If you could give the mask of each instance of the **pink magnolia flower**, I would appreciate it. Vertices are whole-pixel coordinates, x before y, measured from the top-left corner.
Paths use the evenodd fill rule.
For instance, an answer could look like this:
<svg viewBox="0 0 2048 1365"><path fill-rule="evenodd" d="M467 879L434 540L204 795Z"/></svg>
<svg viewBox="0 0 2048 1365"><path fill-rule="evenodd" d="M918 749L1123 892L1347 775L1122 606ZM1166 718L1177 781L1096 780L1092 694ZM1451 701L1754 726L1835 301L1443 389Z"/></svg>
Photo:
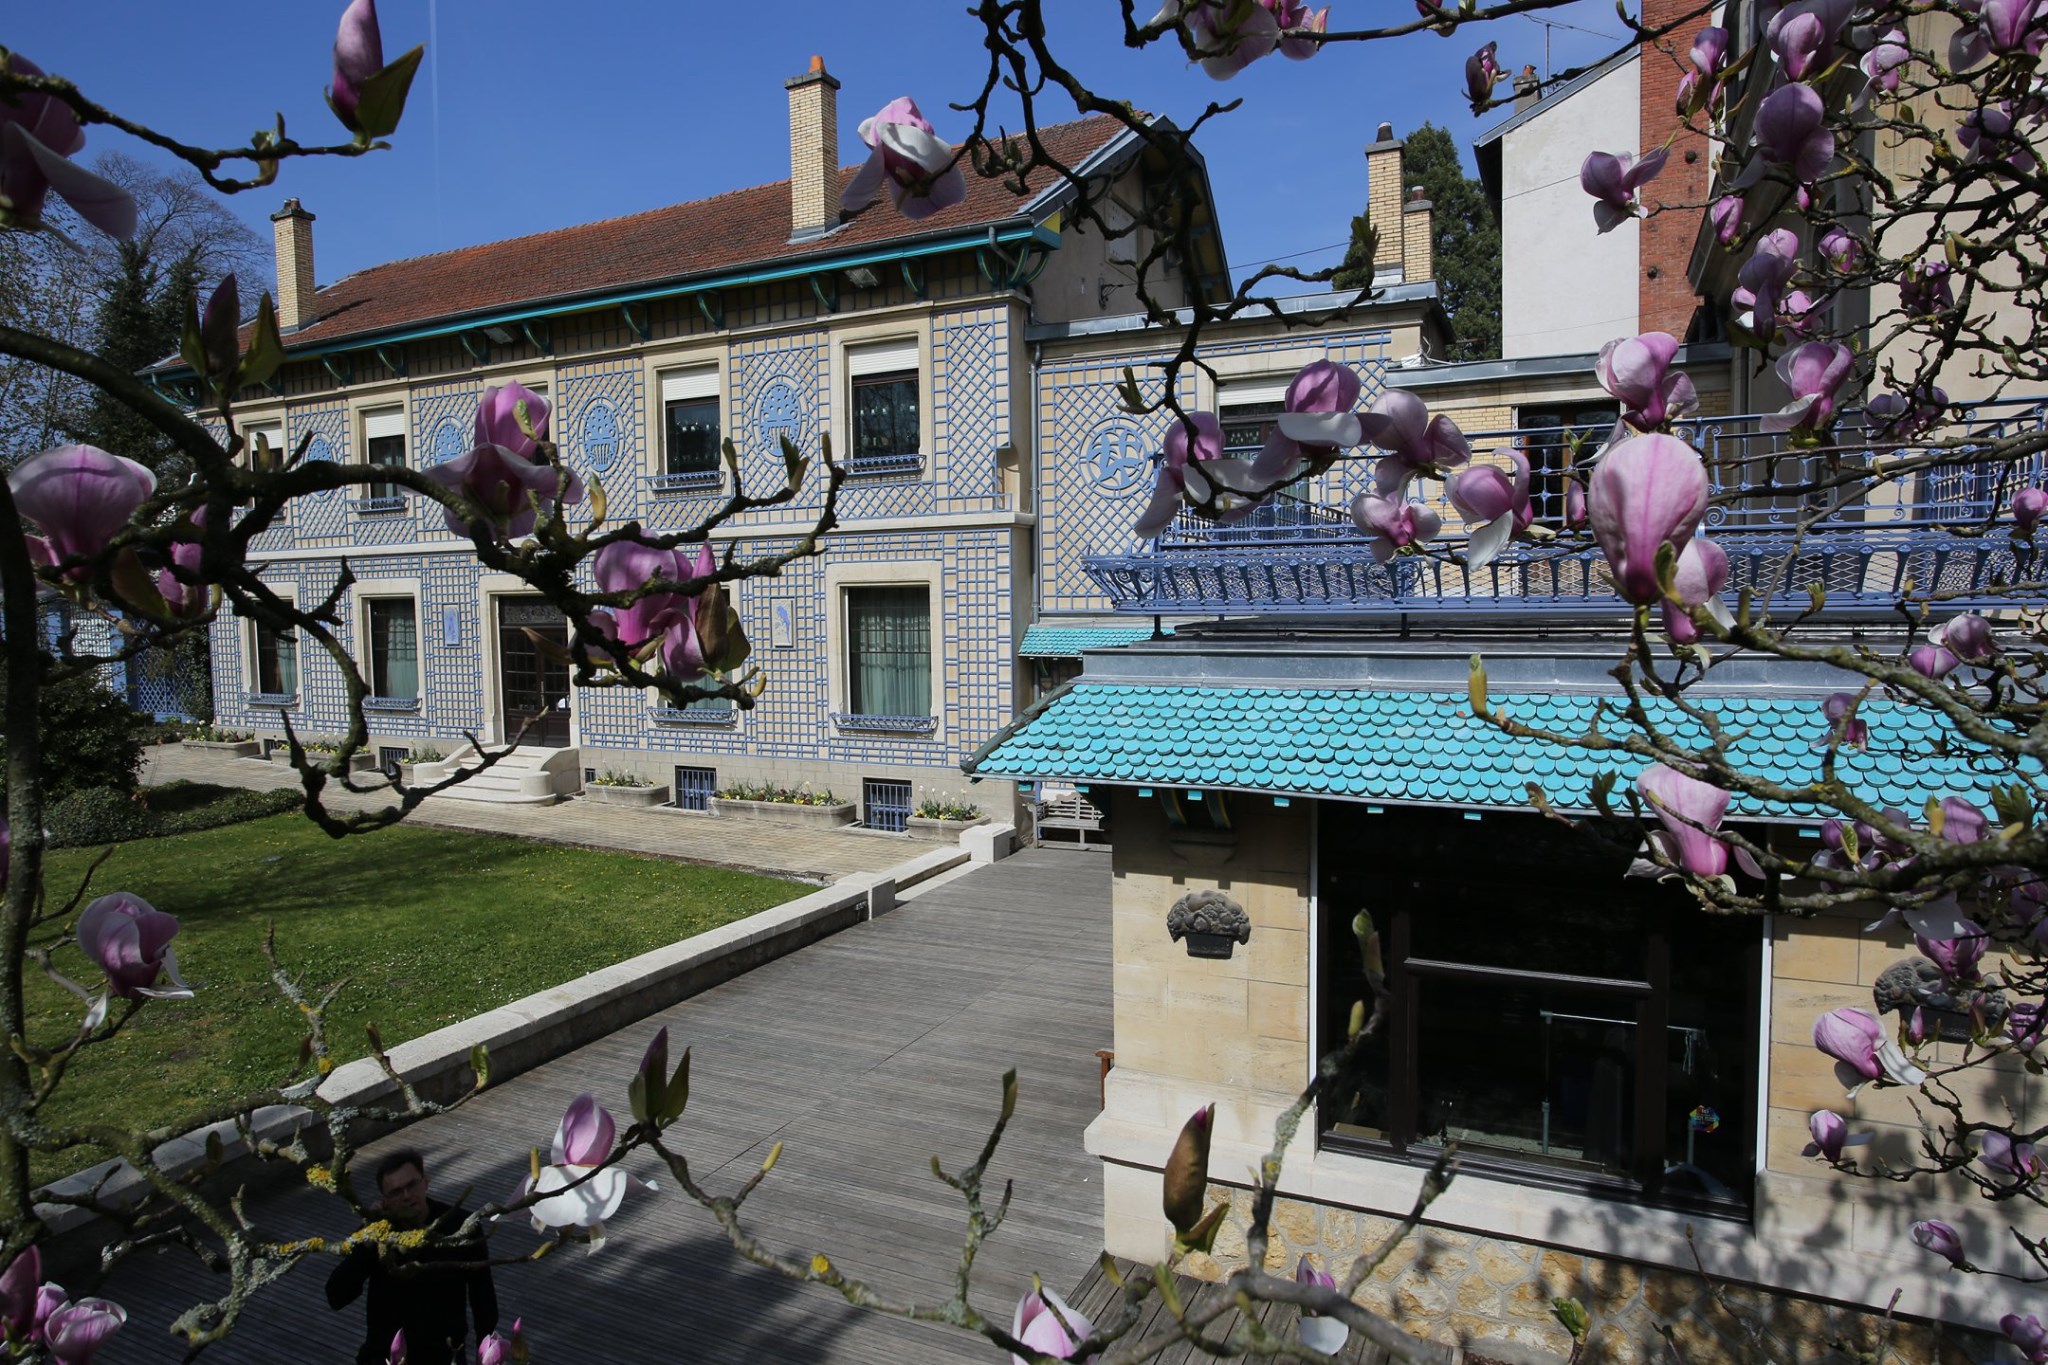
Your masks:
<svg viewBox="0 0 2048 1365"><path fill-rule="evenodd" d="M1739 195L1724 195L1714 201L1709 210L1709 218L1714 228L1717 241L1724 246L1733 245L1741 236L1741 221L1745 206L1744 198Z"/></svg>
<svg viewBox="0 0 2048 1365"><path fill-rule="evenodd" d="M1829 724L1829 742L1844 747L1860 749L1867 748L1869 737L1868 724L1855 715L1858 699L1854 693L1838 692L1828 696L1823 703L1824 714Z"/></svg>
<svg viewBox="0 0 2048 1365"><path fill-rule="evenodd" d="M541 458L536 442L548 437L551 406L545 398L520 384L513 382L502 386L487 387L479 403L473 426L473 447L496 446L530 462ZM524 404L532 436L519 423L519 409Z"/></svg>
<svg viewBox="0 0 2048 1365"><path fill-rule="evenodd" d="M59 1285L52 1282L45 1282L36 1290L34 1306L29 1331L29 1340L40 1344L44 1339L48 1321L53 1314L70 1302L67 1292Z"/></svg>
<svg viewBox="0 0 2048 1365"><path fill-rule="evenodd" d="M1474 113L1480 113L1490 104L1493 90L1504 75L1496 57L1497 43L1489 42L1469 56L1465 65L1466 95Z"/></svg>
<svg viewBox="0 0 2048 1365"><path fill-rule="evenodd" d="M339 120L352 132L363 132L357 117L362 85L384 68L380 29L374 0L352 0L339 22L333 50L333 80L328 90L329 103Z"/></svg>
<svg viewBox="0 0 2048 1365"><path fill-rule="evenodd" d="M173 541L168 553L170 567L159 571L156 580L157 589L171 615L184 621L203 615L210 603L211 594L200 577L202 548L196 536L204 531L207 513L203 505L188 516L196 538L189 540L180 538Z"/></svg>
<svg viewBox="0 0 2048 1365"><path fill-rule="evenodd" d="M1780 228L1765 234L1758 239L1750 257L1738 270L1736 289L1731 300L1739 310L1735 321L1740 328L1760 341L1769 341L1777 330L1780 304L1798 268L1799 239L1792 231Z"/></svg>
<svg viewBox="0 0 2048 1365"><path fill-rule="evenodd" d="M596 554L593 573L599 590L606 593L635 592L658 580L684 582L713 575L718 566L708 541L691 551L683 548L661 549L637 537L607 544ZM614 652L636 657L680 620L694 617L695 599L685 593L652 592L622 608L592 610L589 618Z"/></svg>
<svg viewBox="0 0 2048 1365"><path fill-rule="evenodd" d="M404 1331L400 1329L394 1335L388 1347L386 1365L408 1365L408 1347Z"/></svg>
<svg viewBox="0 0 2048 1365"><path fill-rule="evenodd" d="M1259 0L1272 13L1282 32L1277 43L1281 55L1291 60L1305 60L1315 55L1321 45L1313 35L1319 35L1327 31L1329 8L1312 9L1297 0Z"/></svg>
<svg viewBox="0 0 2048 1365"><path fill-rule="evenodd" d="M560 502L568 506L582 502L586 492L578 476L541 458L536 440L546 440L549 409L545 400L516 384L486 389L475 422L476 446L464 456L426 469L426 476L455 492L465 494L483 509L486 520L473 526L456 508L444 508L445 525L455 534L474 535L486 530L514 539L532 533L541 507ZM530 438L518 425L516 412L523 401L534 433Z"/></svg>
<svg viewBox="0 0 2048 1365"><path fill-rule="evenodd" d="M1935 630L1930 638L1951 651L1961 660L1974 662L1988 660L1998 652L1991 624L1986 618L1974 613L1965 613L1951 619Z"/></svg>
<svg viewBox="0 0 2048 1365"><path fill-rule="evenodd" d="M1764 44L1777 59L1786 78L1796 82L1833 61L1838 37L1853 8L1853 0L1791 0L1771 18L1765 29Z"/></svg>
<svg viewBox="0 0 2048 1365"><path fill-rule="evenodd" d="M1585 484L1577 478L1567 480L1565 495L1565 524L1569 530L1584 530L1589 522Z"/></svg>
<svg viewBox="0 0 2048 1365"><path fill-rule="evenodd" d="M1840 1008L1818 1017L1813 1030L1813 1040L1815 1047L1867 1080L1875 1080L1886 1074L1877 1054L1886 1041L1883 1025L1867 1011L1853 1008Z"/></svg>
<svg viewBox="0 0 2048 1365"><path fill-rule="evenodd" d="M866 206L881 188L886 187L897 210L907 218L918 221L964 201L967 187L953 147L937 135L912 98L901 96L861 123L858 136L872 151L869 161L848 185L842 196L842 210L855 211Z"/></svg>
<svg viewBox="0 0 2048 1365"><path fill-rule="evenodd" d="M1636 787L1665 828L1651 837L1665 857L1698 877L1718 877L1727 871L1729 848L1713 834L1723 820L1731 793L1661 764L1652 764L1636 778Z"/></svg>
<svg viewBox="0 0 2048 1365"><path fill-rule="evenodd" d="M1760 425L1763 430L1815 432L1825 428L1832 420L1840 391L1854 370L1854 355L1847 346L1832 342L1809 341L1781 356L1775 370L1791 396L1789 402L1777 412L1766 416Z"/></svg>
<svg viewBox="0 0 2048 1365"><path fill-rule="evenodd" d="M1888 94L1895 93L1900 85L1904 67L1912 60L1912 53L1904 30L1894 27L1883 34L1863 56L1858 63L1859 69L1866 78L1866 93L1874 90Z"/></svg>
<svg viewBox="0 0 2048 1365"><path fill-rule="evenodd" d="M2048 513L2048 490L2040 487L2029 487L2018 491L2013 495L2012 505L2015 527L2014 534L2019 539L2032 541L2036 526L2044 513Z"/></svg>
<svg viewBox="0 0 2048 1365"><path fill-rule="evenodd" d="M1664 167L1668 154L1667 149L1658 148L1638 158L1625 154L1618 155L1597 151L1589 154L1582 163L1580 181L1583 190L1595 200L1594 213L1597 229L1603 234L1636 216L1640 208L1638 194L1641 187L1656 178Z"/></svg>
<svg viewBox="0 0 2048 1365"><path fill-rule="evenodd" d="M528 1357L523 1335L523 1319L515 1319L509 1338L494 1330L478 1342L478 1365L511 1365Z"/></svg>
<svg viewBox="0 0 2048 1365"><path fill-rule="evenodd" d="M1257 504L1253 495L1261 486L1252 474L1256 460L1225 458L1221 425L1214 412L1196 411L1170 419L1153 495L1135 530L1140 539L1154 539L1170 525L1184 500L1194 505L1211 504L1219 511L1218 521L1225 523L1248 514Z"/></svg>
<svg viewBox="0 0 2048 1365"><path fill-rule="evenodd" d="M1340 1352L1348 1338L1349 1329L1341 1320L1302 1310L1297 1328L1300 1341L1311 1349L1333 1356ZM1333 1276L1314 1267L1304 1254L1299 1260L1294 1277L1297 1283L1306 1286L1311 1285L1334 1291L1337 1287Z"/></svg>
<svg viewBox="0 0 2048 1365"><path fill-rule="evenodd" d="M229 273L222 279L208 299L196 327L204 363L204 375L218 384L226 383L233 375L240 361L239 325L240 315L238 283L235 274Z"/></svg>
<svg viewBox="0 0 2048 1365"><path fill-rule="evenodd" d="M2023 1354L2029 1365L2043 1365L2048 1362L2048 1330L2033 1313L2022 1317L2016 1314L2007 1314L2000 1318L2000 1329Z"/></svg>
<svg viewBox="0 0 2048 1365"><path fill-rule="evenodd" d="M1305 465L1322 466L1342 447L1358 445L1363 438L1359 415L1354 411L1361 388L1361 380L1351 366L1320 359L1307 365L1291 380L1283 398L1283 412L1250 469L1250 477L1261 487L1281 484L1295 477Z"/></svg>
<svg viewBox="0 0 2048 1365"><path fill-rule="evenodd" d="M1441 519L1435 511L1423 505L1412 503L1399 491L1388 497L1375 492L1365 492L1354 497L1349 510L1353 521L1371 539L1369 550L1378 562L1387 563L1404 547L1433 539L1441 527Z"/></svg>
<svg viewBox="0 0 2048 1365"><path fill-rule="evenodd" d="M1867 1145L1874 1138L1870 1132L1850 1134L1846 1121L1831 1111L1816 1111L1809 1118L1809 1130L1813 1140L1801 1154L1809 1157L1819 1155L1832 1164L1841 1162L1845 1146Z"/></svg>
<svg viewBox="0 0 2048 1365"><path fill-rule="evenodd" d="M27 537L31 560L53 566L73 557L89 557L100 553L156 490L156 477L143 465L85 444L56 447L28 459L8 475L8 486L20 514L40 529L43 535ZM68 573L75 581L88 581L90 570L81 565Z"/></svg>
<svg viewBox="0 0 2048 1365"><path fill-rule="evenodd" d="M1930 643L1911 648L1908 653L1907 664L1917 672L1931 680L1939 680L1955 669L1960 661L1952 651L1938 644Z"/></svg>
<svg viewBox="0 0 2048 1365"><path fill-rule="evenodd" d="M1965 114L1956 131L1956 140L1964 148L1964 162L1986 161L2002 164L2022 173L2032 171L2038 164L2029 143L2021 136L2015 136L2016 121L2012 101L2004 101L1999 104L1974 109Z"/></svg>
<svg viewBox="0 0 2048 1365"><path fill-rule="evenodd" d="M96 1353L127 1321L127 1313L121 1306L103 1298L88 1297L52 1310L43 1326L43 1341L53 1358L61 1365L89 1365Z"/></svg>
<svg viewBox="0 0 2048 1365"><path fill-rule="evenodd" d="M1764 98L1756 116L1755 141L1762 160L1752 165L1737 182L1746 186L1760 178L1766 164L1784 167L1801 185L1811 185L1826 172L1836 153L1835 133L1825 123L1825 109L1820 95L1806 84L1783 85Z"/></svg>
<svg viewBox="0 0 2048 1365"><path fill-rule="evenodd" d="M106 973L110 994L126 998L191 998L194 992L180 979L171 941L181 929L177 917L158 911L133 893L119 892L93 900L79 917L76 928L77 944L87 957ZM160 988L154 983L166 976L171 984Z"/></svg>
<svg viewBox="0 0 2048 1365"><path fill-rule="evenodd" d="M1701 29L1696 35L1689 55L1693 65L1701 74L1709 76L1717 75L1727 66L1730 48L1730 32L1724 27L1710 25Z"/></svg>
<svg viewBox="0 0 2048 1365"><path fill-rule="evenodd" d="M1972 802L1958 797L1945 797L1939 803L1942 816L1942 837L1949 842L1959 844L1972 844L1982 841L1989 833L1989 824L1982 810ZM1982 930L1964 918L1957 923L1981 934Z"/></svg>
<svg viewBox="0 0 2048 1365"><path fill-rule="evenodd" d="M1815 868L1873 870L1901 862L1912 855L1908 846L1873 826L1861 821L1846 825L1841 820L1829 819L1822 822L1821 836L1826 848L1811 861ZM1913 823L1904 811L1888 807L1883 813L1893 827L1910 829ZM1852 836L1855 857L1850 857Z"/></svg>
<svg viewBox="0 0 2048 1365"><path fill-rule="evenodd" d="M1730 564L1725 551L1716 543L1702 536L1693 536L1678 553L1671 584L1680 602L1662 601L1661 610L1666 632L1675 643L1696 644L1702 636L1689 608L1704 607L1710 616L1725 626L1732 623L1732 617L1719 597L1730 577Z"/></svg>
<svg viewBox="0 0 2048 1365"><path fill-rule="evenodd" d="M136 232L136 208L129 192L78 165L71 158L83 148L86 136L72 108L61 100L41 93L23 93L12 104L0 100L0 224L29 230L40 226L47 197L53 191L88 222L109 236L126 241ZM5 59L6 70L22 77L43 77L43 69L17 52Z"/></svg>
<svg viewBox="0 0 2048 1365"><path fill-rule="evenodd" d="M0 1274L0 1322L4 1322L11 1335L26 1338L34 1321L38 1291L42 1282L42 1265L39 1247L32 1245L16 1256Z"/></svg>
<svg viewBox="0 0 2048 1365"><path fill-rule="evenodd" d="M1050 1289L1035 1288L1021 1298L1013 1315L1010 1336L1038 1354L1059 1359L1071 1359L1077 1346L1094 1331L1093 1324ZM1012 1353L1013 1365L1025 1365L1024 1357Z"/></svg>
<svg viewBox="0 0 2048 1365"><path fill-rule="evenodd" d="M1960 922L1965 932L1951 938L1935 939L1916 934L1915 941L1919 951L1939 968L1945 978L1957 981L1974 981L1977 975L1977 968L1988 943L1986 931L1972 920L1964 919Z"/></svg>
<svg viewBox="0 0 2048 1365"><path fill-rule="evenodd" d="M2036 1177L2041 1172L2041 1164L2033 1144L2013 1141L2011 1135L2001 1131L1993 1130L1982 1133L1979 1146L1979 1159L1984 1166L1993 1171L2017 1181Z"/></svg>
<svg viewBox="0 0 2048 1365"><path fill-rule="evenodd" d="M1940 1220L1925 1220L1911 1225L1910 1236L1915 1244L1946 1259L1952 1267L1961 1267L1966 1264L1966 1257L1960 1236L1952 1226Z"/></svg>
<svg viewBox="0 0 2048 1365"><path fill-rule="evenodd" d="M1698 408L1696 388L1688 375L1670 369L1681 343L1667 333L1651 332L1632 338L1619 338L1604 344L1596 363L1598 381L1621 405L1623 419L1639 430L1657 428Z"/></svg>
<svg viewBox="0 0 2048 1365"><path fill-rule="evenodd" d="M521 1198L531 1191L542 1196L529 1210L535 1229L578 1227L590 1230L594 1246L603 1243L603 1221L615 1214L626 1192L628 1176L617 1165L598 1169L612 1151L616 1131L612 1116L588 1093L573 1100L559 1125L551 1146L551 1164L541 1167L538 1178L521 1183Z"/></svg>
<svg viewBox="0 0 2048 1365"><path fill-rule="evenodd" d="M1948 63L1954 71L1962 72L1991 56L2039 55L2048 39L2048 16L2042 12L2042 0L1958 0L1958 7L1974 15L1952 35Z"/></svg>
<svg viewBox="0 0 2048 1365"><path fill-rule="evenodd" d="M1938 387L1922 386L1915 389L1912 397L1894 393L1882 393L1867 399L1865 413L1874 437L1890 440L1905 440L1923 433L1939 423L1949 404L1948 394Z"/></svg>
<svg viewBox="0 0 2048 1365"><path fill-rule="evenodd" d="M1375 467L1375 490L1384 495L1405 491L1406 485L1421 473L1438 474L1469 461L1470 447L1462 432L1446 414L1430 418L1421 399L1404 390L1391 389L1383 393L1359 419L1364 439L1388 454Z"/></svg>
<svg viewBox="0 0 2048 1365"><path fill-rule="evenodd" d="M1493 464L1475 464L1453 475L1448 482L1448 497L1468 525L1467 566L1476 569L1492 561L1513 537L1526 531L1535 517L1529 494L1530 472L1528 460L1518 449L1500 449L1494 453L1510 462L1512 475Z"/></svg>
<svg viewBox="0 0 2048 1365"><path fill-rule="evenodd" d="M1701 456L1683 441L1671 436L1653 433L1628 438L1610 447L1592 476L1589 491L1589 517L1594 537L1602 550L1620 595L1639 606L1663 599L1656 566L1659 549L1667 544L1680 551L1691 537L1706 509L1709 483Z"/></svg>
<svg viewBox="0 0 2048 1365"><path fill-rule="evenodd" d="M1818 241L1817 250L1820 257L1836 272L1846 274L1855 270L1861 259L1861 246L1857 239L1840 226L1829 229Z"/></svg>
<svg viewBox="0 0 2048 1365"><path fill-rule="evenodd" d="M1952 272L1946 260L1924 258L1907 264L1899 280L1900 306L1908 315L1916 317L1933 317L1952 311L1955 307Z"/></svg>

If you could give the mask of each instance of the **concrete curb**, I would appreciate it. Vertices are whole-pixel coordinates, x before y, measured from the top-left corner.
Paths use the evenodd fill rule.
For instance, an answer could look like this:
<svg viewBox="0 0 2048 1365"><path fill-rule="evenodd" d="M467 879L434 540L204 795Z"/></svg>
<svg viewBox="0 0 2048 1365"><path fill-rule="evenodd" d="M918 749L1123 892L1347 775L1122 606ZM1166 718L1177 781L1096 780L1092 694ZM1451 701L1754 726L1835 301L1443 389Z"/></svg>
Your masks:
<svg viewBox="0 0 2048 1365"><path fill-rule="evenodd" d="M969 849L943 846L878 873L860 873L776 907L597 971L387 1049L394 1068L427 1100L446 1103L467 1092L474 1079L470 1053L479 1042L488 1048L494 1085L758 966L895 907L897 892L971 861ZM201 1190L215 1195L252 1184L248 1148L232 1123L222 1122L167 1141L153 1153L158 1165L175 1178L203 1175ZM60 1262L93 1259L112 1226L89 1209L38 1202L36 1210L53 1234L44 1254ZM363 1058L338 1068L320 1084L318 1094L337 1106L372 1106L396 1101L398 1090L373 1060ZM73 1196L95 1191L100 1202L126 1208L148 1191L147 1183L123 1160L104 1161L46 1188ZM285 1143L303 1129L309 1148L325 1149L325 1130L305 1107L280 1105L255 1111L251 1126L259 1139ZM205 1171L208 1136L218 1137L224 1156L217 1170ZM990 841L998 858L1010 851L1006 841ZM616 1078L622 1093L628 1077Z"/></svg>

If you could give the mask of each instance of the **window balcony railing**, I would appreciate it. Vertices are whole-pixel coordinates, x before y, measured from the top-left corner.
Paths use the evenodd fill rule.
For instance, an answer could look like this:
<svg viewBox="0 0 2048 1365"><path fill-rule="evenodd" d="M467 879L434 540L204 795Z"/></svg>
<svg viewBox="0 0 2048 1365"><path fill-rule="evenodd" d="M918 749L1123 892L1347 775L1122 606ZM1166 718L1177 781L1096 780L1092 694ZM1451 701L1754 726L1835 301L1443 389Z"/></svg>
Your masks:
<svg viewBox="0 0 2048 1365"><path fill-rule="evenodd" d="M407 498L401 493L368 496L352 500L351 507L360 516L385 515L404 512L407 507Z"/></svg>
<svg viewBox="0 0 2048 1365"><path fill-rule="evenodd" d="M420 698L416 696L369 696L363 700L363 709L367 712L400 713L417 712L420 708Z"/></svg>
<svg viewBox="0 0 2048 1365"><path fill-rule="evenodd" d="M717 492L722 486L725 472L719 468L709 469L657 475L651 481L652 490L658 495L678 495Z"/></svg>
<svg viewBox="0 0 2048 1365"><path fill-rule="evenodd" d="M1957 593L1947 608L1996 605L2002 587L2022 574L2009 535L1991 521L2017 488L2043 482L2048 461L1946 466L1870 492L1809 493L1826 459L1797 449L1751 415L1688 423L1681 432L1706 458L1717 496L1701 527L1731 559L1730 603L1746 587L1759 605L1807 610L1817 584L1830 611L1883 612L1907 591ZM1488 566L1471 570L1454 560L1463 537L1446 533L1425 553L1378 564L1326 475L1292 497L1273 500L1236 525L1220 527L1185 512L1150 546L1131 552L1087 556L1084 568L1118 610L1143 614L1304 613L1362 616L1489 613L1617 615L1623 611L1598 548L1575 536L1561 543L1514 541ZM1552 429L1467 433L1476 453L1513 445L1532 458L1532 499L1540 523L1562 525L1566 454ZM1983 441L2048 425L2048 403L2032 400L1983 405L1972 411L1963 429ZM1435 482L1426 483L1447 529L1461 524ZM1852 425L1839 439L1857 439Z"/></svg>
<svg viewBox="0 0 2048 1365"><path fill-rule="evenodd" d="M730 726L736 723L738 712L737 706L729 704L721 706L681 707L649 707L649 716L658 724L709 726Z"/></svg>
<svg viewBox="0 0 2048 1365"><path fill-rule="evenodd" d="M841 730L866 733L929 734L936 732L937 718L930 716L895 716L845 713L831 713L832 722Z"/></svg>
<svg viewBox="0 0 2048 1365"><path fill-rule="evenodd" d="M920 452L900 454L851 457L847 462L848 477L916 476L922 473L923 458Z"/></svg>

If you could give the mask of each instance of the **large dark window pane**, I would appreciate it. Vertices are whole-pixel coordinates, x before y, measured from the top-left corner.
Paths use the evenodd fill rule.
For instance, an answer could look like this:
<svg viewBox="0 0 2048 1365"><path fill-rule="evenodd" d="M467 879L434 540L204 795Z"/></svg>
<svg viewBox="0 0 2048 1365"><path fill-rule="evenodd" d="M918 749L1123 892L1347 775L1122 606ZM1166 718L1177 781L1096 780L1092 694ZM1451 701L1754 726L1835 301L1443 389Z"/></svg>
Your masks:
<svg viewBox="0 0 2048 1365"><path fill-rule="evenodd" d="M419 694L418 635L414 603L409 599L375 599L368 604L371 662L371 690L376 697L395 699L417 698Z"/></svg>
<svg viewBox="0 0 2048 1365"><path fill-rule="evenodd" d="M712 472L721 467L720 443L721 439L717 401L713 399L672 401L665 404L665 473L672 475Z"/></svg>
<svg viewBox="0 0 2048 1365"><path fill-rule="evenodd" d="M256 680L258 693L272 695L291 695L298 691L295 636L278 632L260 622L255 626L256 646Z"/></svg>
<svg viewBox="0 0 2048 1365"><path fill-rule="evenodd" d="M1609 437L1619 415L1616 406L1577 406L1520 409L1517 424L1527 432L1522 445L1531 468L1530 496L1537 519L1553 525L1562 523L1566 511L1565 492L1567 470L1583 468Z"/></svg>
<svg viewBox="0 0 2048 1365"><path fill-rule="evenodd" d="M929 717L931 713L930 600L928 589L922 586L847 588L846 593L849 699L853 715L900 717Z"/></svg>
<svg viewBox="0 0 2048 1365"><path fill-rule="evenodd" d="M901 373L858 378L853 381L854 458L873 459L920 454L919 407L919 386L915 373Z"/></svg>
<svg viewBox="0 0 2048 1365"><path fill-rule="evenodd" d="M367 462L374 465L404 468L405 462L404 436L400 435L370 437L366 440ZM397 497L402 491L396 483L376 481L366 485L365 496L375 499Z"/></svg>

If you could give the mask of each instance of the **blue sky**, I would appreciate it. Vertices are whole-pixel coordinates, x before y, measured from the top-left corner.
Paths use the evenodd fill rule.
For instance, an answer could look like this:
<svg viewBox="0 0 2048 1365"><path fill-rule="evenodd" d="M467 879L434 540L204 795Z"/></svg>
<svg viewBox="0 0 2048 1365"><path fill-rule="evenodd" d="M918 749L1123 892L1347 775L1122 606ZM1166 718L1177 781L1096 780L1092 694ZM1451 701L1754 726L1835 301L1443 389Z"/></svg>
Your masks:
<svg viewBox="0 0 2048 1365"><path fill-rule="evenodd" d="M944 105L972 95L984 66L978 27L959 4L802 0L762 6L637 0L383 0L386 55L426 41L430 52L392 150L359 160L288 162L276 186L237 197L232 206L268 239L268 214L292 194L317 215L316 262L321 284L374 263L628 213L787 176L786 79L819 53L840 81L841 159L855 161L857 122L896 95L913 94L942 134L961 135L967 122ZM1227 84L1212 81L1168 50L1125 51L1115 0L1047 0L1054 51L1095 89L1187 123L1210 101L1242 97L1245 107L1212 123L1203 137L1233 267L1283 255L1306 268L1334 263L1366 193L1362 148L1382 119L1403 133L1427 119L1448 127L1463 144L1500 115L1474 120L1460 98L1464 58L1480 39L1419 35L1394 43L1333 50L1305 63L1266 59ZM27 6L9 19L4 41L115 109L190 142L229 145L279 110L299 141L342 140L322 97L339 0L217 0L203 7L76 1L67 6ZM1559 70L1610 50L1589 32L1618 32L1611 4L1582 0L1547 17L1581 27L1549 29L1550 59ZM1507 68L1545 63L1546 28L1523 16L1491 26ZM1333 27L1413 13L1405 0L1335 0ZM151 150L103 127L91 131L87 153L109 146L152 157ZM1071 107L1047 98L1047 119L1071 117Z"/></svg>

